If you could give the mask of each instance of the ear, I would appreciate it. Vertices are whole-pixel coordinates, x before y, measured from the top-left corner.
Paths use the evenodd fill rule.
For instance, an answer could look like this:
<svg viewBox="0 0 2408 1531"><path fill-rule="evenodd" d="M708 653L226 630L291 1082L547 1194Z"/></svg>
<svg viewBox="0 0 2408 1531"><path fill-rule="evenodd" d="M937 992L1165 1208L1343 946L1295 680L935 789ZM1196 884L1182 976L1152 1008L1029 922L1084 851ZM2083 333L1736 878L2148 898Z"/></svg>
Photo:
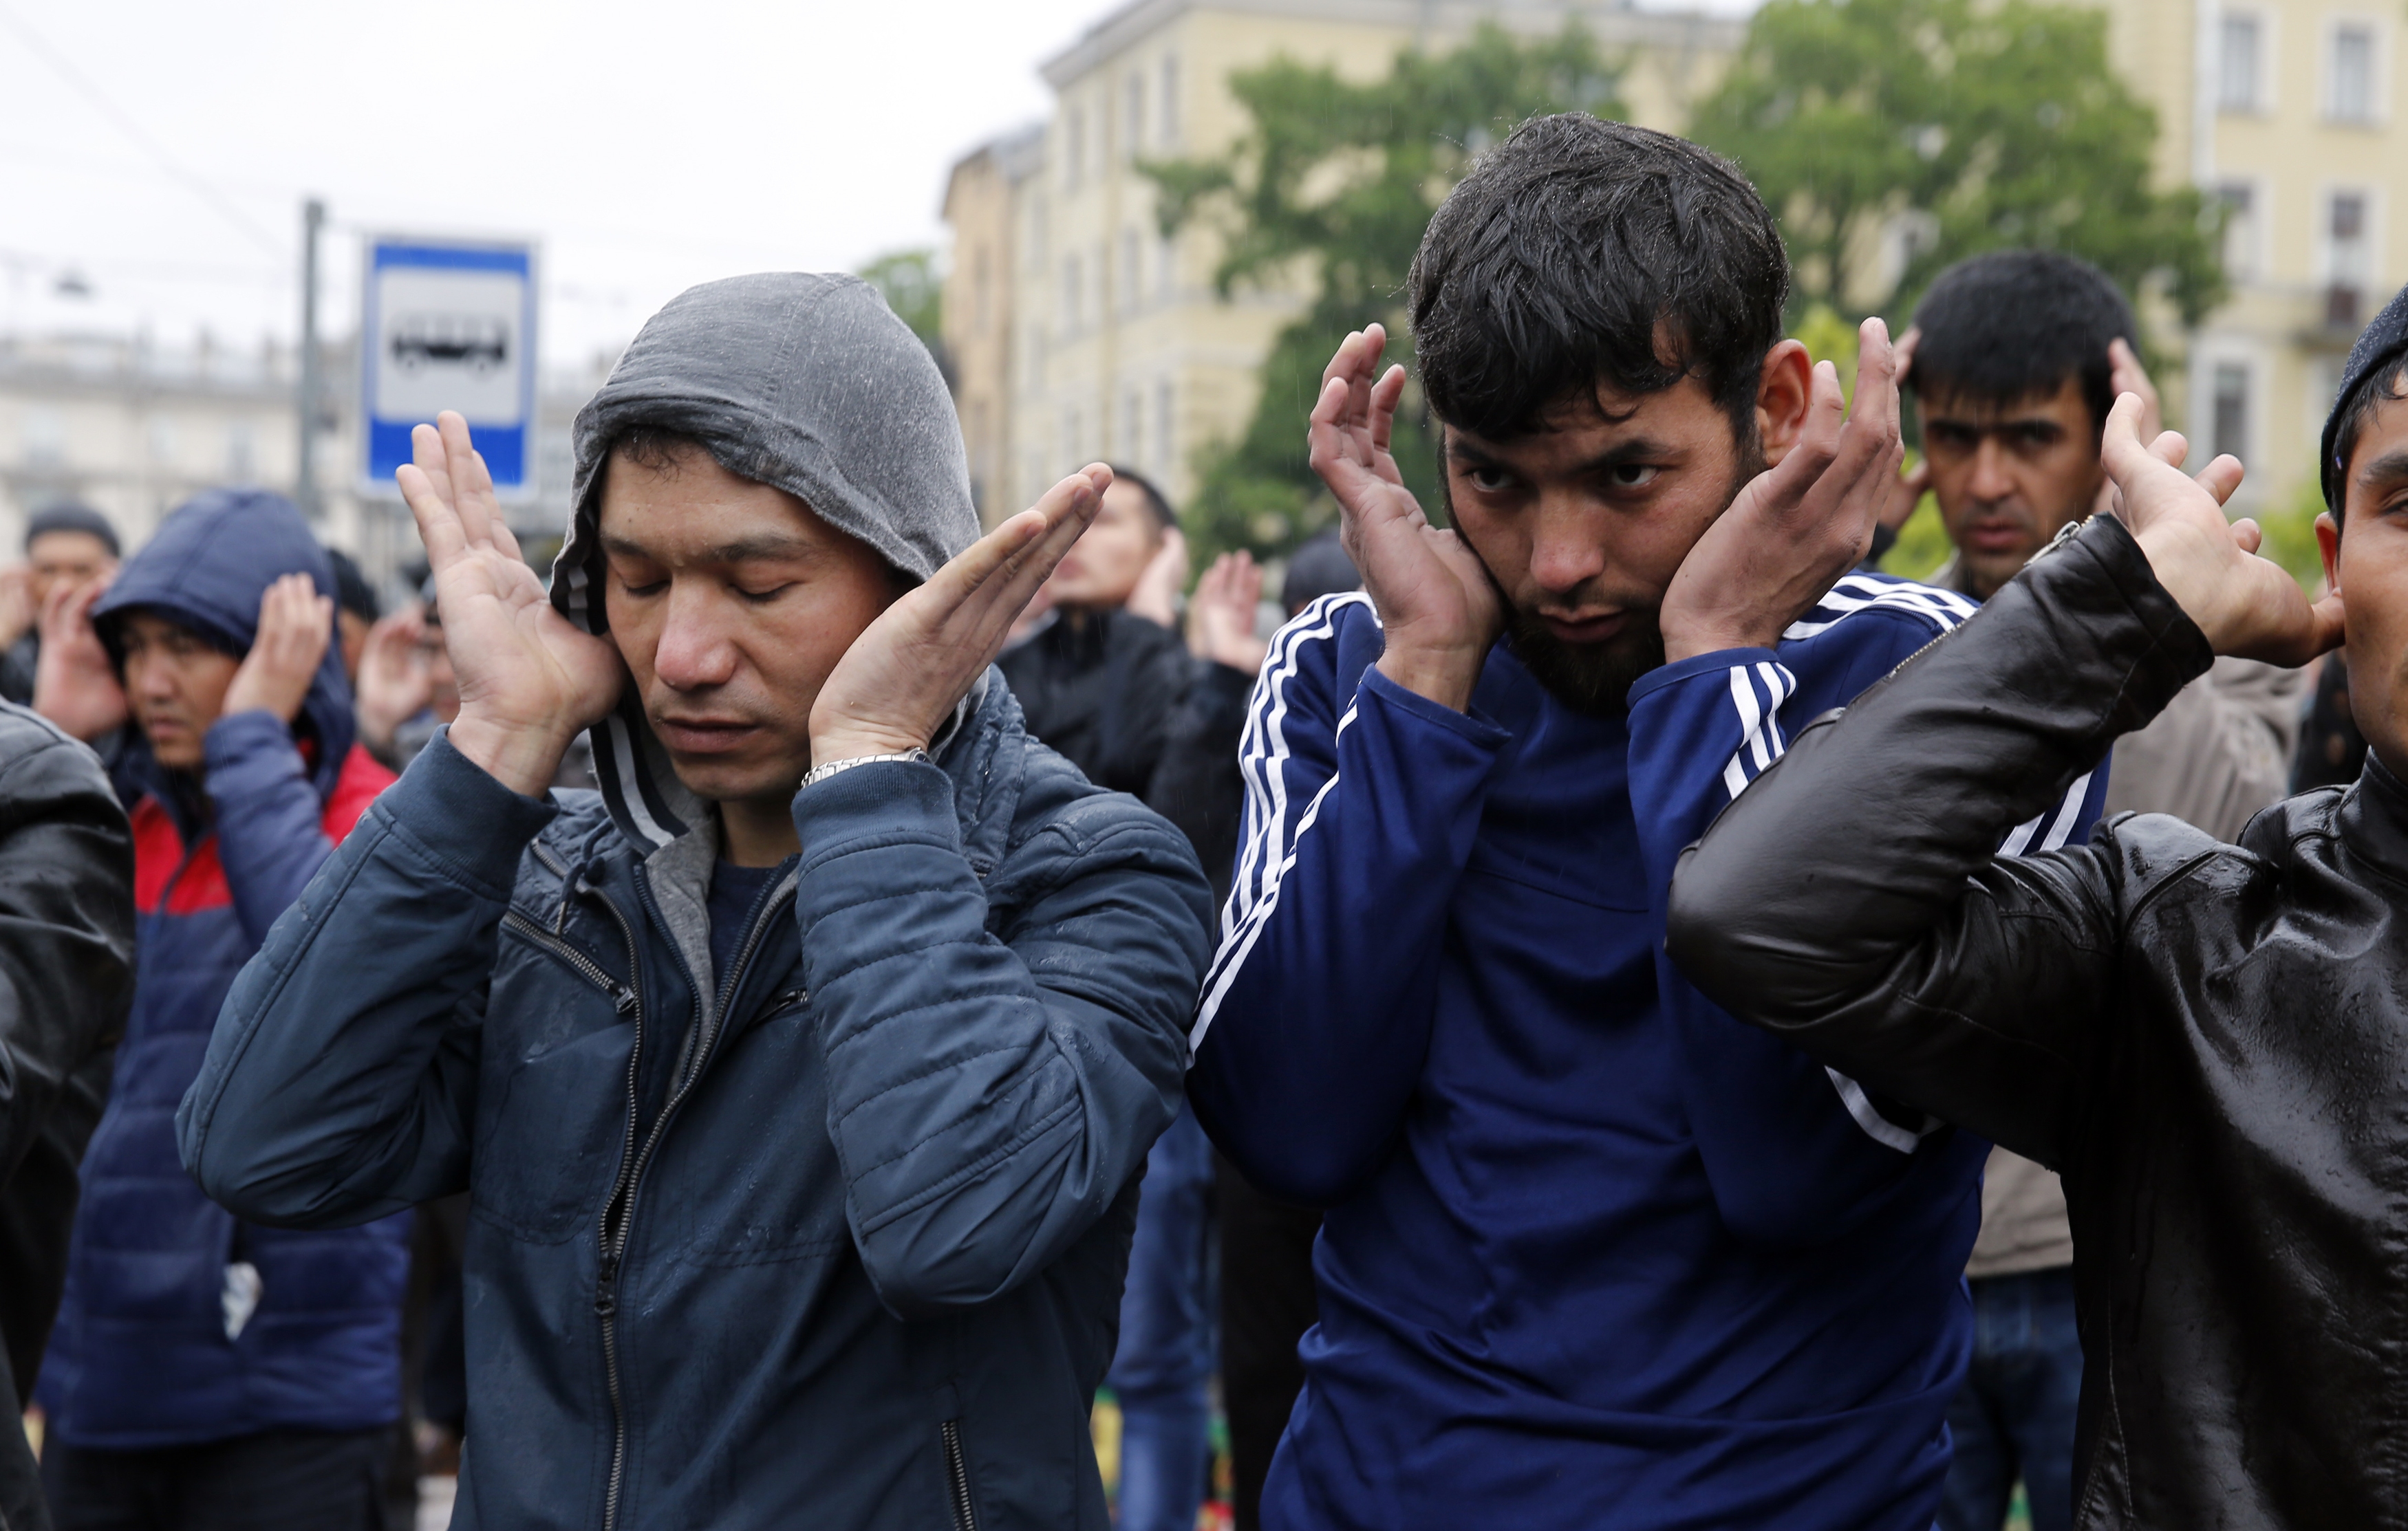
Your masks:
<svg viewBox="0 0 2408 1531"><path fill-rule="evenodd" d="M1780 341L1767 352L1762 368L1756 404L1756 420L1760 447L1768 465L1777 465L1800 437L1812 398L1813 360L1803 343L1793 338Z"/></svg>
<svg viewBox="0 0 2408 1531"><path fill-rule="evenodd" d="M2343 590L2338 563L2341 534L2334 513L2328 511L2318 514L2314 524L2329 590L2337 594Z"/></svg>

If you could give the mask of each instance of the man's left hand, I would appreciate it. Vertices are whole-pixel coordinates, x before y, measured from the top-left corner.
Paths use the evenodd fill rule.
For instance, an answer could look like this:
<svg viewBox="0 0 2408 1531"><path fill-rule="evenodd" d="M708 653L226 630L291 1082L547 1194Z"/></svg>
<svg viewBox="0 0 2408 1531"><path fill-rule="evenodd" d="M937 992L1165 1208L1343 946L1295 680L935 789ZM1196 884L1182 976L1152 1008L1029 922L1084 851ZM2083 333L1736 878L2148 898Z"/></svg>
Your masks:
<svg viewBox="0 0 2408 1531"><path fill-rule="evenodd" d="M1877 516L1893 497L1903 456L1893 351L1884 322L1874 317L1861 327L1855 408L1845 409L1835 367L1827 362L1815 365L1804 433L1779 465L1750 481L1687 554L1668 587L1658 616L1668 661L1735 648L1768 647L1868 551Z"/></svg>
<svg viewBox="0 0 2408 1531"><path fill-rule="evenodd" d="M1060 481L1030 509L1010 518L894 603L855 639L824 683L810 713L811 758L814 765L924 749L1000 651L1015 620L1069 548L1093 522L1112 473L1097 463Z"/></svg>
<svg viewBox="0 0 2408 1531"><path fill-rule="evenodd" d="M228 685L222 710L224 716L256 708L270 711L289 724L298 716L331 641L334 614L333 599L317 594L311 576L296 572L276 579L263 594L257 631L250 651Z"/></svg>

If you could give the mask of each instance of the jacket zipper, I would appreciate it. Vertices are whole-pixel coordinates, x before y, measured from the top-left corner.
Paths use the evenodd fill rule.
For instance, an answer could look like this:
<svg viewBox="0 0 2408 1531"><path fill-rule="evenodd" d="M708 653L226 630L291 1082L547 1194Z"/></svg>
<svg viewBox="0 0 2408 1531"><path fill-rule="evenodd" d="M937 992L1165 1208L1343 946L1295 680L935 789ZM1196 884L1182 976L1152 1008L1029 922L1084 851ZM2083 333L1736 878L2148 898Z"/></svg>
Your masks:
<svg viewBox="0 0 2408 1531"><path fill-rule="evenodd" d="M649 1134L638 1148L635 1137L640 1104L638 1068L642 1046L640 1023L627 1075L627 1129L620 1172L603 1216L601 1266L597 1282L596 1311L602 1324L607 1385L613 1414L613 1447L602 1531L615 1531L625 1467L626 1421L617 1363L615 1287L643 1174L652 1152L707 1062L723 1021L723 1008L715 1000L706 1016L702 1037ZM721 990L731 996L776 910L792 897L791 891L771 899L753 922ZM595 891L619 923L628 946L631 974L637 955L633 929L617 907Z"/></svg>
<svg viewBox="0 0 2408 1531"><path fill-rule="evenodd" d="M610 1219L632 1177L636 1128L639 1107L638 1074L645 1033L638 981L639 953L631 924L612 900L590 884L580 883L580 890L592 893L619 925L627 952L630 979L626 1008L637 1026L626 1076L626 1121L620 1166L600 1227L600 1253L595 1306L601 1328L607 1391L613 1419L613 1450L606 1496L605 1531L615 1531L624 1469L625 1422L615 1333L616 1284L622 1241Z"/></svg>
<svg viewBox="0 0 2408 1531"><path fill-rule="evenodd" d="M956 1531L977 1531L965 1459L961 1446L958 1420L947 1420L940 1426L953 1501Z"/></svg>
<svg viewBox="0 0 2408 1531"><path fill-rule="evenodd" d="M624 1015L637 1005L634 988L621 983L602 969L572 943L551 933L515 909L505 912L502 924L559 959L580 976L611 997L619 1012Z"/></svg>

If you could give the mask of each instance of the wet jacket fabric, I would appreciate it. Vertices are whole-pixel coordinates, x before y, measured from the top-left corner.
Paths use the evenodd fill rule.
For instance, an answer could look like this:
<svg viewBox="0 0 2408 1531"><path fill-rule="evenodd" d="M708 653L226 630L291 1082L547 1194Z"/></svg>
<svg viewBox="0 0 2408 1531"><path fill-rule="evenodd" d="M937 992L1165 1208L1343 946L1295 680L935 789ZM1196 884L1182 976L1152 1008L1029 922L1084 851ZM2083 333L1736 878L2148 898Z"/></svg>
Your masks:
<svg viewBox="0 0 2408 1531"><path fill-rule="evenodd" d="M2399 1421L2408 1402L2398 1164L2408 1146L2408 1006L2400 979L2408 969L2408 789L2373 759L2357 784L2297 796L2259 813L2233 846L2162 814L2121 816L2081 845L1994 860L1998 829L2035 810L2118 737L2143 726L2211 663L2204 637L2158 584L2128 532L2102 516L2025 570L1970 622L1839 717L1809 728L1684 860L1672 888L1670 951L1699 986L1737 1013L1885 1092L2060 1171L2073 1228L2075 1296L2086 1361L2077 1438L2075 1517L2082 1527L2374 1527L2408 1525Z"/></svg>
<svg viewBox="0 0 2408 1531"><path fill-rule="evenodd" d="M336 855L237 983L180 1120L185 1163L215 1196L277 1224L331 1227L465 1189L471 1208L464 1272L470 1423L456 1526L1103 1530L1108 1516L1088 1434L1088 1404L1110 1359L1142 1163L1178 1106L1185 1023L1207 949L1207 886L1178 832L1130 798L1100 790L1028 736L1010 690L992 671L922 761L867 764L798 791L792 810L801 850L754 902L732 972L714 971L707 902L720 839L715 809L679 786L638 706L595 730L603 790L520 798L437 737ZM776 277L716 294L720 323L681 329L699 375L752 377L733 410L796 415L713 424L711 442L822 440L839 427L811 412L860 392L811 377L777 388L776 358L816 353L835 325L837 362L924 378L896 408L948 411L942 382L914 336L857 283ZM887 502L947 511L944 547L976 536L965 478L882 479L872 453L831 462L818 494L859 491L861 515ZM590 630L604 621L592 494L579 504L553 598ZM675 351L639 339L643 387L668 389Z"/></svg>
<svg viewBox="0 0 2408 1531"><path fill-rule="evenodd" d="M1468 713L1399 688L1375 667L1384 641L1368 596L1338 595L1311 606L1274 640L1243 737L1248 808L1222 941L1199 1005L1189 1094L1216 1145L1264 1192L1329 1209L1315 1253L1320 1321L1300 1347L1308 1380L1264 1491L1263 1524L1274 1529L1413 1526L1930 1528L1948 1461L1945 1411L1965 1369L1971 1319L1960 1275L1975 1231L1982 1144L1879 1098L1709 1005L1661 956L1663 903L1677 852L1775 759L1803 722L1851 698L1972 609L1958 597L1876 575L1846 578L1773 648L1698 655L1651 672L1632 688L1627 718L1583 716L1550 696L1503 644L1489 656ZM2015 835L2033 843L2075 832L2096 814L2096 780L2071 785Z"/></svg>
<svg viewBox="0 0 2408 1531"><path fill-rule="evenodd" d="M1021 702L1031 733L1073 762L1092 780L1112 789L1144 795L1164 752L1175 714L1188 686L1191 658L1179 636L1158 623L1121 608L1090 612L1055 612L1039 630L1002 655L997 665Z"/></svg>
<svg viewBox="0 0 2408 1531"><path fill-rule="evenodd" d="M36 714L0 705L0 1067L9 1085L0 1108L0 1404L22 1412L38 1373L63 1284L79 1189L78 1165L102 1108L112 1048L124 1025L134 978L133 852L124 813L92 752ZM38 1531L50 1524L32 1452L21 1430L0 1431L0 1523L18 1531Z"/></svg>
<svg viewBox="0 0 2408 1531"><path fill-rule="evenodd" d="M59 1321L38 1390L52 1431L76 1446L135 1449L188 1444L275 1429L360 1430L389 1423L399 1413L399 1310L407 1275L407 1217L341 1232L296 1232L250 1224L208 1199L179 1166L173 1120L235 976L390 777L353 744L351 696L333 644L294 727L263 710L222 717L208 732L201 772L173 773L142 757L150 788L133 808L137 977L106 1109L84 1156L82 1194ZM274 494L217 491L179 508L124 569L94 613L106 642L129 609L157 611L237 654L249 649L265 587L285 572L308 572L330 594L332 572L296 509ZM227 1334L227 1266L250 1265L261 1279L258 1304L236 1335Z"/></svg>

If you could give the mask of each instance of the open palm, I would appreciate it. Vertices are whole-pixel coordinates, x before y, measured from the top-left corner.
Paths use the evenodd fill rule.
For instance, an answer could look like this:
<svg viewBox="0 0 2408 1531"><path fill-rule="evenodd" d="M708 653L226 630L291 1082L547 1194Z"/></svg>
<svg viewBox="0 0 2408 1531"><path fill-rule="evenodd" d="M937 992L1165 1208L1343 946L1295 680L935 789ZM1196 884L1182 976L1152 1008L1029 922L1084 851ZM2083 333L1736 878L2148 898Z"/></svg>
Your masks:
<svg viewBox="0 0 2408 1531"><path fill-rule="evenodd" d="M1401 365L1377 370L1386 341L1383 325L1348 335L1327 367L1309 427L1310 462L1341 508L1341 543L1355 564L1383 622L1391 651L1444 655L1474 671L1503 628L1502 604L1476 555L1454 531L1434 527L1404 482L1391 451L1394 419L1406 379Z"/></svg>
<svg viewBox="0 0 2408 1531"><path fill-rule="evenodd" d="M613 644L577 629L552 607L538 575L524 562L494 495L491 477L461 415L445 410L435 426L420 425L413 432L414 463L398 468L395 479L417 521L437 584L437 605L463 704L454 743L480 736L518 739L523 769L505 771L471 751L473 758L523 791L546 751L554 764L579 731L602 717L614 703L624 680L624 666Z"/></svg>

